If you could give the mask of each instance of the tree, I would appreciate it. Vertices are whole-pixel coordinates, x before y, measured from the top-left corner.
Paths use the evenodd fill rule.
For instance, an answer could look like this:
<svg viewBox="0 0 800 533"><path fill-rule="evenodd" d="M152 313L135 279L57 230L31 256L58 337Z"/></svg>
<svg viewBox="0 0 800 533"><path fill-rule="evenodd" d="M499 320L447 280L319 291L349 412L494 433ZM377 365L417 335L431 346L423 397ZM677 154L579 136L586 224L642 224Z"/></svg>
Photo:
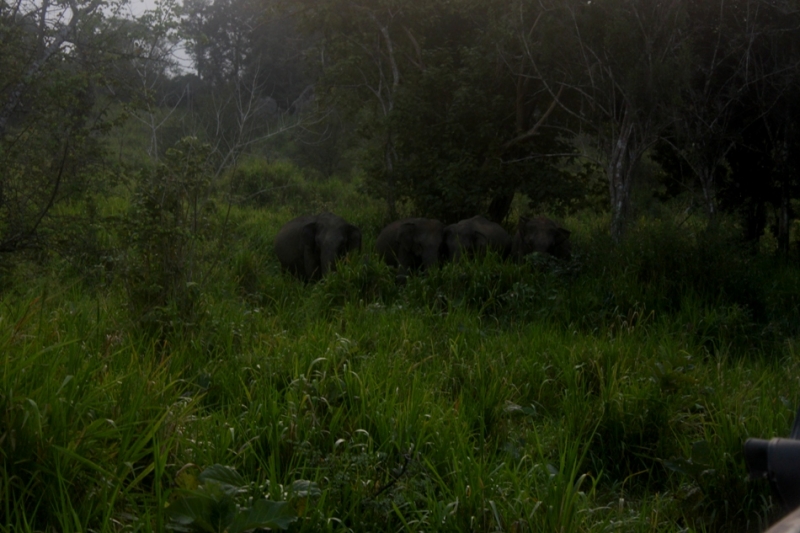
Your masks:
<svg viewBox="0 0 800 533"><path fill-rule="evenodd" d="M335 106L351 117L360 116L364 134L374 142L372 149L379 163L370 167L371 172L381 177L381 195L386 198L391 219L396 218L398 193L396 165L398 160L395 134L390 121L405 73L422 68L421 51L413 23L420 20L420 14L427 9L425 5L407 0L368 0L358 3L341 0L329 0L324 2L305 2L303 14L303 26L306 32L323 36L318 46L324 74L318 84L324 105Z"/></svg>
<svg viewBox="0 0 800 533"><path fill-rule="evenodd" d="M0 80L0 165L4 170L0 180L0 251L10 252L35 245L41 225L64 188L67 175L74 174L79 161L76 157L92 150L91 131L99 125L89 121L92 105L93 78L81 69L80 51L100 16L98 9L100 2L95 0L87 3L46 1L35 7L21 2L0 5L0 55L2 63Z"/></svg>
<svg viewBox="0 0 800 533"><path fill-rule="evenodd" d="M313 82L303 57L312 40L296 30L294 8L284 6L279 0L260 2L252 0L187 0L184 7L185 15L183 27L198 74L209 86L221 87L233 81L256 77L255 85L260 87L263 94L259 96L272 98L280 109L288 110L301 93Z"/></svg>
<svg viewBox="0 0 800 533"><path fill-rule="evenodd" d="M123 0L108 5L101 11L99 0L73 0L57 1L47 0L38 5L28 3L0 4L0 158L0 251L11 252L44 244L42 228L51 220L53 207L65 198L86 193L90 187L101 185L100 169L104 150L102 136L123 117L111 107L128 84L131 62L148 60L142 50L134 46L127 30L130 26L114 16L124 4Z"/></svg>
<svg viewBox="0 0 800 533"><path fill-rule="evenodd" d="M798 193L800 162L797 153L800 148L800 108L797 101L800 84L800 11L789 3L748 3L749 17L745 35L748 45L743 59L746 63L738 121L738 139L728 158L732 169L732 180L724 192L729 207L735 206L744 212L746 236L751 241L761 237L765 225L766 208L770 203L777 214L776 232L781 250L788 251L789 246L790 200Z"/></svg>
<svg viewBox="0 0 800 533"><path fill-rule="evenodd" d="M422 51L424 66L399 92L398 105L394 118L403 187L412 196L417 207L448 221L456 221L483 212L498 223L506 218L516 191L530 191L557 176L549 164L555 159L544 157L561 150L555 129L544 127L556 107L554 100L530 74L516 38L516 20L501 3L467 1L440 9L430 26L421 26L425 45Z"/></svg>
<svg viewBox="0 0 800 533"><path fill-rule="evenodd" d="M221 162L218 173L236 161L240 153L253 149L267 139L298 125L301 121L301 108L313 100L313 75L308 74L302 58L308 44L295 29L291 8L284 10L279 1L257 2L250 0L189 0L185 7L184 34L189 42L200 80L194 94L194 114L203 131L201 136L210 141Z"/></svg>
<svg viewBox="0 0 800 533"><path fill-rule="evenodd" d="M735 144L737 135L734 126L735 116L741 103L741 90L745 83L747 44L743 26L751 22L736 9L731 9L731 1L721 0L717 3L688 2L688 15L690 72L688 82L682 89L680 105L675 108L675 120L663 137L679 159L673 171L679 166L686 166L700 185L703 206L710 222L715 221L718 209L717 191L721 174L727 170L726 156Z"/></svg>
<svg viewBox="0 0 800 533"><path fill-rule="evenodd" d="M18 0L14 5L3 4L0 8L0 13L3 29L3 34L9 36L4 41L5 55L10 59L3 84L5 88L0 113L0 138L7 133L8 122L14 112L18 112L22 103L24 94L64 50L66 45L76 43L79 32L84 24L90 24L100 5L100 0L92 0L83 4L73 0L57 4L47 0L29 10ZM24 57L19 57L13 49L13 45L19 45Z"/></svg>
<svg viewBox="0 0 800 533"><path fill-rule="evenodd" d="M450 221L483 212L499 221L506 217L515 193L533 176L544 176L542 161L531 154L554 151L555 135L552 129L545 136L541 127L554 108L553 98L538 89L527 71L518 68L522 55L510 24L516 22L506 3L468 0L422 4L416 2L374 1L357 3L331 0L312 4L305 13L307 29L323 35L319 53L325 59L324 74L318 86L326 104L342 110L352 120L358 121L366 149L364 164L372 179L373 191L387 199L391 218L395 217L397 201L411 200L418 212Z"/></svg>
<svg viewBox="0 0 800 533"><path fill-rule="evenodd" d="M591 149L582 151L583 156L593 159L604 168L608 181L611 212L611 235L617 242L623 237L630 212L631 192L635 167L642 157L654 144L672 119L672 110L686 78L686 60L684 36L685 13L681 1L653 2L642 0L610 0L602 2L555 2L548 5L521 36L532 70L569 118L563 125L569 134L587 141Z"/></svg>
<svg viewBox="0 0 800 533"><path fill-rule="evenodd" d="M187 84L182 84L176 101L167 87L175 87L172 78L179 78L180 71L175 58L178 45L178 6L171 0L160 0L152 10L145 12L138 20L120 19L110 19L106 40L113 38L117 41L113 49L121 50L127 60L116 65L117 77L125 80L127 86L116 96L128 104L132 117L147 127L150 139L147 153L156 164L171 142L162 138L161 130L175 112L180 102L189 96Z"/></svg>
<svg viewBox="0 0 800 533"><path fill-rule="evenodd" d="M715 222L720 198L729 210L744 211L748 239L758 239L764 230L764 202L781 204L781 242L788 247L788 198L788 193L777 191L791 181L792 130L796 120L797 68L796 41L798 37L796 15L779 4L766 4L756 0L721 0L717 3L687 2L691 69L689 81L682 91L680 105L675 108L675 120L664 136L665 143L672 149L671 155L661 150L661 161L674 172L681 168L688 169L701 190L702 204L711 224Z"/></svg>

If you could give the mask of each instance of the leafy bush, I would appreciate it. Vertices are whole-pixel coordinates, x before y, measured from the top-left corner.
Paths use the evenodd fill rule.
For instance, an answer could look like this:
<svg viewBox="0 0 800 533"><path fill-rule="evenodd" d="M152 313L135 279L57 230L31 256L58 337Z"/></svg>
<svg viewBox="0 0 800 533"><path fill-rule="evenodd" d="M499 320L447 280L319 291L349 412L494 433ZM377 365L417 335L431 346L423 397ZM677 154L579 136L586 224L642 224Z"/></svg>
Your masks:
<svg viewBox="0 0 800 533"><path fill-rule="evenodd" d="M230 192L238 203L259 207L292 205L309 203L314 196L309 185L303 177L301 171L289 161L279 160L270 163L262 159L250 158L243 161L232 171L228 177Z"/></svg>
<svg viewBox="0 0 800 533"><path fill-rule="evenodd" d="M430 270L425 276L412 277L409 281L404 296L409 303L423 307L431 307L440 311L465 308L484 316L500 319L529 320L548 318L558 314L559 299L564 296L570 278L574 276L576 264L562 261L543 254L531 254L521 263L503 260L494 253L481 258L446 264L439 268Z"/></svg>
<svg viewBox="0 0 800 533"><path fill-rule="evenodd" d="M125 247L121 266L131 314L135 322L152 327L156 331L182 323L189 323L195 318L200 287L197 282L202 278L201 243L212 231L212 214L216 206L209 196L211 175L207 167L210 147L194 138L184 138L176 146L168 151L165 161L152 172L143 171L138 177L130 209L122 224L122 236Z"/></svg>
<svg viewBox="0 0 800 533"><path fill-rule="evenodd" d="M798 362L790 323L798 300L796 267L711 244L704 251L700 234L685 233L685 225L666 221L642 223L620 247L610 246L600 218L568 218L575 245L571 262L534 254L520 264L491 255L436 267L397 286L393 271L369 251L380 224L380 210L349 205L359 197L352 187L332 207L364 227L365 249L318 283L305 284L281 272L272 251L273 234L294 214L290 206L273 211L232 206L223 239L211 241L220 213L210 212L197 235L169 221L189 219L136 205L125 217L125 227L148 228L141 213L159 213L176 238L149 234L153 241L184 246L184 272L205 275L185 316L165 296L158 329L160 342L122 320L131 295L123 291L86 291L63 269L43 277L15 270L12 290L0 300L0 484L0 526L15 530L74 531L124 529L163 532L169 524L191 530L255 524L269 507L258 500L287 501L298 517L292 531L423 529L441 531L588 531L702 529L708 531L761 531L770 511L767 486L746 481L740 446L747 436L786 434L793 414ZM199 475L198 465L230 464L242 476ZM125 248L137 266L151 249L144 237ZM170 288L158 269L141 270L149 279ZM169 327L194 316L204 327ZM180 172L162 170L162 181L176 182ZM164 197L183 196L164 185ZM719 271L729 261L734 272Z"/></svg>
<svg viewBox="0 0 800 533"><path fill-rule="evenodd" d="M197 531L211 533L243 533L261 528L286 530L297 518L296 514L287 502L268 500L264 498L252 499L243 497L250 492L249 485L235 469L218 464L205 469L196 479L183 476L184 483L191 486L184 489L173 503L168 507L167 512L171 520L170 529L187 532Z"/></svg>
<svg viewBox="0 0 800 533"><path fill-rule="evenodd" d="M327 276L313 288L314 300L325 309L329 309L351 303L393 301L398 293L398 289L394 282L394 276L390 268L381 261L377 257L352 253L349 257L338 263L336 271Z"/></svg>
<svg viewBox="0 0 800 533"><path fill-rule="evenodd" d="M770 311L769 288L777 263L771 259L757 257L742 243L738 229L729 221L723 221L715 228L707 228L701 221L665 217L653 220L641 219L621 244L614 246L603 226L595 226L584 232L577 232L582 274L570 289L571 316L588 329L615 321L615 316L625 316L632 310L641 309L659 316L685 316L690 329L702 339L723 334L723 342L754 340L759 333L757 324L764 325L781 318Z"/></svg>
<svg viewBox="0 0 800 533"><path fill-rule="evenodd" d="M99 196L87 195L79 200L58 208L52 217L60 223L60 228L49 237L54 252L65 261L76 275L82 278L87 288L109 287L114 278L114 270L120 248L115 238L119 219L113 201Z"/></svg>

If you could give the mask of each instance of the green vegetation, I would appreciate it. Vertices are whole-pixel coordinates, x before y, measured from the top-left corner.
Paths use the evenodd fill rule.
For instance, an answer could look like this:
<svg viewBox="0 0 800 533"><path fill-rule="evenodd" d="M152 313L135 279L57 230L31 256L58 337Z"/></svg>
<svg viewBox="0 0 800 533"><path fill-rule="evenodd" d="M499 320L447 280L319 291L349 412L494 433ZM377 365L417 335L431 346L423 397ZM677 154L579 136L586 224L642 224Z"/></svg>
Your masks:
<svg viewBox="0 0 800 533"><path fill-rule="evenodd" d="M800 312L800 202L800 11L789 2L742 0L653 2L648 0L392 1L164 0L140 16L128 15L128 0L0 0L0 532L324 531L693 532L759 531L780 513L764 483L748 481L741 453L745 438L786 435L798 404ZM493 255L437 267L400 283L374 253L375 238L387 222L406 216L438 217L446 224L481 213L511 231L522 215L549 214L571 231L572 259L535 255L518 264ZM364 247L318 283L304 284L280 272L272 241L281 226L294 217L328 210L362 230ZM179 68L174 51L183 41L192 63Z"/></svg>
<svg viewBox="0 0 800 533"><path fill-rule="evenodd" d="M748 252L727 220L713 230L679 215L639 221L622 245L611 246L607 217L581 215L564 220L573 231L575 258L569 263L538 256L518 265L493 257L441 267L396 287L393 273L371 253L383 211L351 185L339 184L340 198L320 202L357 222L365 232L365 251L319 283L306 285L280 273L271 249L272 236L300 207L218 207L205 215L207 232L189 233L193 218L176 216L150 241L182 255L159 255L126 236L135 221L153 218L136 197L119 221L119 199L97 207L107 249L133 251L115 255L102 280L62 258L20 260L7 266L0 312L0 460L0 516L7 531L106 531L221 530L224 523L246 530L269 522L294 531L756 531L774 516L767 485L748 481L740 450L746 437L786 435L795 410L800 292L798 270L773 256ZM178 258L197 278L160 278ZM322 199L328 184L301 183ZM174 184L174 174L162 169L153 176ZM167 300L151 299L165 286L173 287Z"/></svg>

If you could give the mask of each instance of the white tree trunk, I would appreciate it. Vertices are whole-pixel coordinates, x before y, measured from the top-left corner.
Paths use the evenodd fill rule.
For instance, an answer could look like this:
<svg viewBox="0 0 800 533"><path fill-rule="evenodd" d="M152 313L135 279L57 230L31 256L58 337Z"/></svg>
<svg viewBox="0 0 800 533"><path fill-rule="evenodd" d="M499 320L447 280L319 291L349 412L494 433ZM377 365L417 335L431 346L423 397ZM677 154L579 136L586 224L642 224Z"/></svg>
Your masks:
<svg viewBox="0 0 800 533"><path fill-rule="evenodd" d="M713 168L705 168L699 174L699 180L701 184L704 204L709 223L713 224L716 218L717 211L716 200L715 172Z"/></svg>
<svg viewBox="0 0 800 533"><path fill-rule="evenodd" d="M611 205L611 237L616 242L620 242L624 235L630 208L630 198L633 166L638 158L631 146L634 129L634 124L630 117L630 113L626 111L610 151L607 170Z"/></svg>

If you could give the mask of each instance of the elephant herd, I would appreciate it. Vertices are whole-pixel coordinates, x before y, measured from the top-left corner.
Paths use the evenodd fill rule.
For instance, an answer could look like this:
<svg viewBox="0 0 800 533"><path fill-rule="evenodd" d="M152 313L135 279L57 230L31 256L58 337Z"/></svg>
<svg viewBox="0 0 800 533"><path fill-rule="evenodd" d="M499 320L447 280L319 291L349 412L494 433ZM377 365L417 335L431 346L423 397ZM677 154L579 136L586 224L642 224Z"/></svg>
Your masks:
<svg viewBox="0 0 800 533"><path fill-rule="evenodd" d="M437 220L425 218L407 218L390 223L379 234L376 241L376 249L380 257L389 265L398 268L398 278L403 278L413 271L424 270L440 262L459 260L462 256L475 257L492 250L505 258L510 256L518 259L533 252L547 253L562 259L570 259L570 232L554 221L543 217L521 217L513 238L499 225L479 215L447 226ZM336 261L352 251L360 251L362 241L361 230L335 214L328 212L313 216L301 216L285 224L279 231L275 239L275 251L283 269L306 281L317 279L335 269Z"/></svg>

